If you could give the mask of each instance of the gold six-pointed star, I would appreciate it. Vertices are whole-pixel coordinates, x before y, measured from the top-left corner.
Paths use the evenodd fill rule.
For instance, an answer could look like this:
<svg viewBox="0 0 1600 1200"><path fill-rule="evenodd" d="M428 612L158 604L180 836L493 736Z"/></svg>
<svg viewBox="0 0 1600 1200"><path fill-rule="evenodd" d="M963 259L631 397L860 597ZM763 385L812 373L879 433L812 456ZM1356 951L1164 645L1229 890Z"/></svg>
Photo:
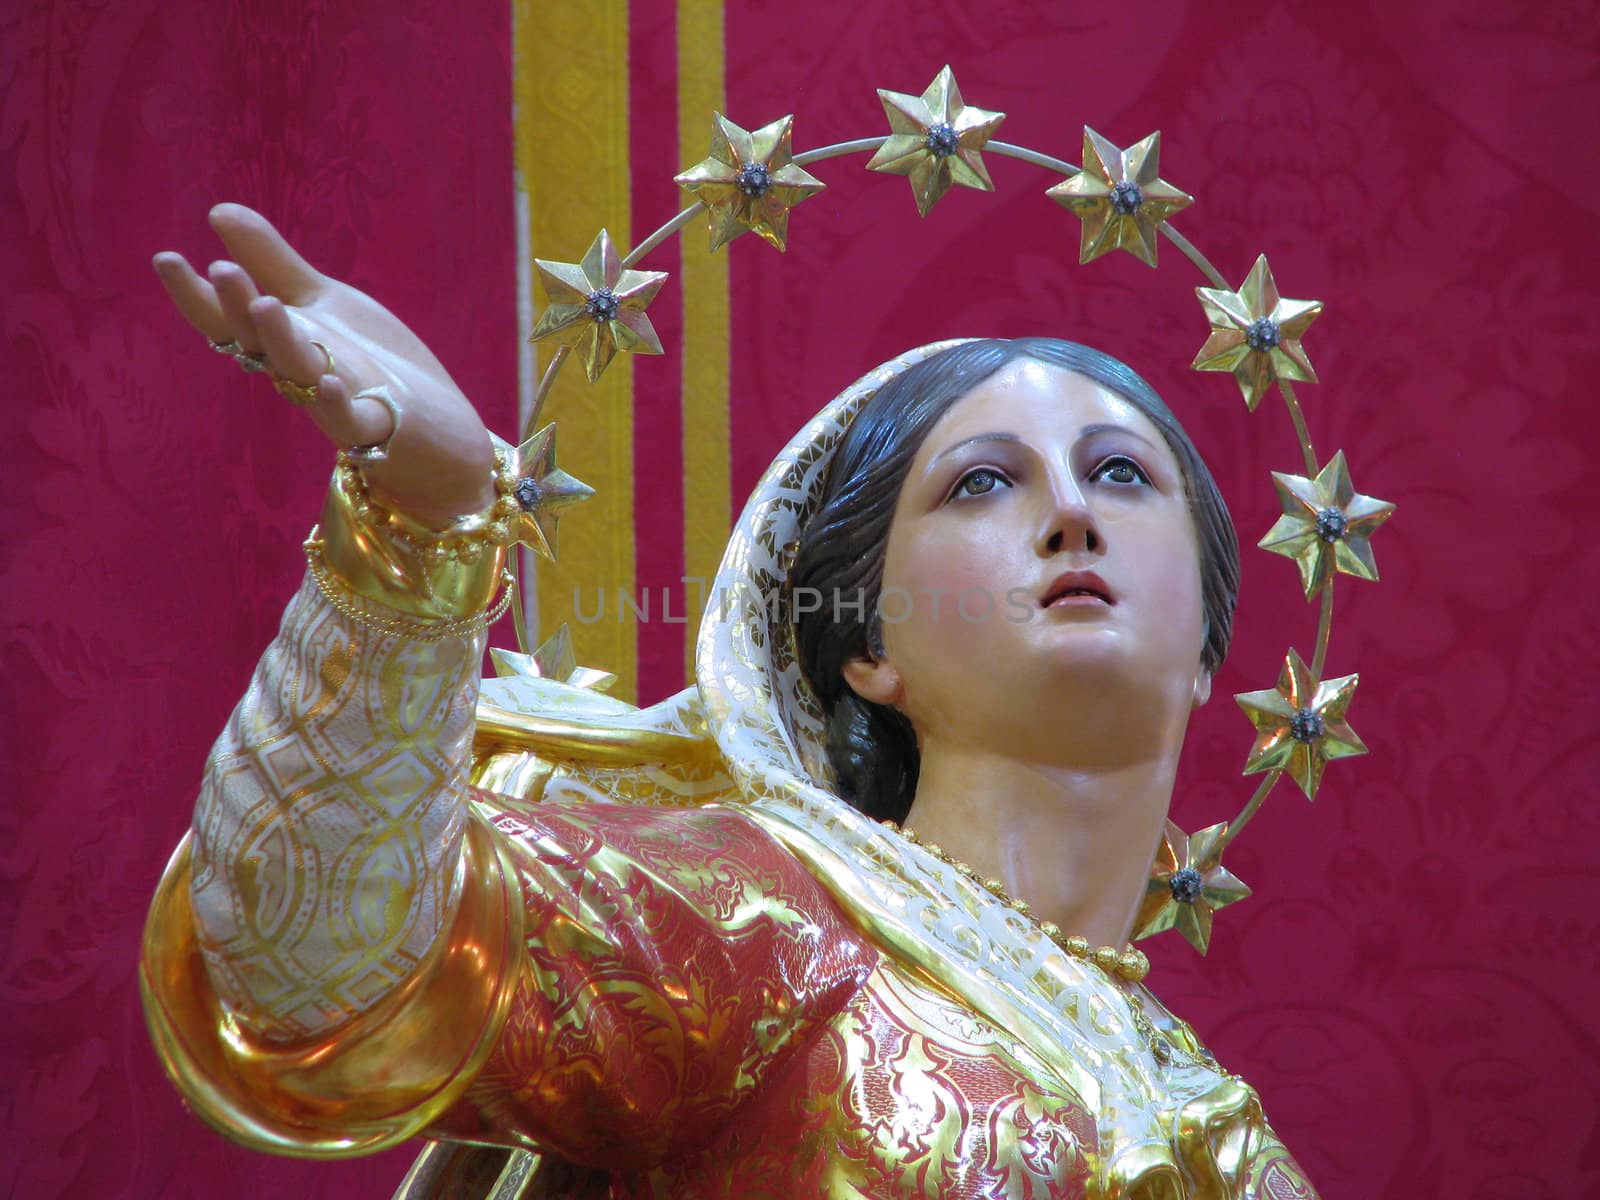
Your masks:
<svg viewBox="0 0 1600 1200"><path fill-rule="evenodd" d="M953 183L992 192L993 184L979 153L1003 120L1005 114L965 106L951 69L947 64L921 96L877 89L890 125L892 133L867 164L869 169L908 176L920 215L924 216Z"/></svg>
<svg viewBox="0 0 1600 1200"><path fill-rule="evenodd" d="M1305 594L1308 600L1330 583L1335 570L1367 580L1377 580L1378 572L1369 540L1374 531L1394 513L1394 504L1355 492L1342 449L1312 478L1276 472L1271 473L1284 512L1258 544L1263 549L1294 558L1298 564Z"/></svg>
<svg viewBox="0 0 1600 1200"><path fill-rule="evenodd" d="M1254 411L1271 384L1278 379L1315 382L1317 377L1299 341L1323 307L1321 301L1282 299L1264 254L1259 257L1237 292L1220 289L1195 289L1213 331L1192 364L1193 370L1233 372L1250 411Z"/></svg>
<svg viewBox="0 0 1600 1200"><path fill-rule="evenodd" d="M565 623L530 655L492 648L490 654L497 676L502 677L524 676L552 680L572 687L605 692L615 683L617 675L599 669L578 666L569 626Z"/></svg>
<svg viewBox="0 0 1600 1200"><path fill-rule="evenodd" d="M752 132L737 125L715 112L710 156L675 177L677 183L705 205L710 214L710 248L713 252L749 229L780 251L785 250L789 210L826 186L792 161L791 138L793 115L789 115Z"/></svg>
<svg viewBox="0 0 1600 1200"><path fill-rule="evenodd" d="M495 507L495 519L507 522L509 541L525 544L544 557L553 560L556 556L556 524L561 507L587 499L595 493L593 489L556 466L556 426L551 424L541 429L520 446L503 451L506 470L497 477L500 494Z"/></svg>
<svg viewBox="0 0 1600 1200"><path fill-rule="evenodd" d="M602 229L579 264L538 259L534 260L551 301L537 322L530 341L550 340L576 349L581 355L588 378L593 383L605 369L619 349L627 352L661 354L663 347L644 311L667 278L666 273L625 270L606 229Z"/></svg>
<svg viewBox="0 0 1600 1200"><path fill-rule="evenodd" d="M1194 198L1159 178L1159 132L1153 133L1124 151L1088 127L1084 127L1083 166L1080 172L1045 192L1081 219L1080 263L1087 263L1115 249L1123 249L1153 267L1157 260L1156 228L1174 213L1190 205Z"/></svg>
<svg viewBox="0 0 1600 1200"><path fill-rule="evenodd" d="M1146 892L1135 921L1135 941L1175 927L1202 956L1208 950L1214 911L1250 896L1250 889L1220 864L1228 822L1223 822L1188 836L1169 819L1153 864Z"/></svg>
<svg viewBox="0 0 1600 1200"><path fill-rule="evenodd" d="M1328 760L1365 754L1368 749L1345 720L1345 715L1359 681L1357 673L1320 682L1296 651L1290 648L1276 688L1238 694L1234 697L1256 729L1256 738L1243 772L1248 774L1277 769L1287 771L1309 799L1314 799Z"/></svg>

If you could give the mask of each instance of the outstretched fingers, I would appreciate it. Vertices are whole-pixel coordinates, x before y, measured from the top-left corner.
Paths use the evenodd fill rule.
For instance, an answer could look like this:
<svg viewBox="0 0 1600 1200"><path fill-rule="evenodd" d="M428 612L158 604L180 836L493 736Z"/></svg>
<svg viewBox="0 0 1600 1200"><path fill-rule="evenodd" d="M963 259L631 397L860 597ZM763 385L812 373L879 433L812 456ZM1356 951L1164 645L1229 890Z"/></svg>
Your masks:
<svg viewBox="0 0 1600 1200"><path fill-rule="evenodd" d="M232 339L233 331L214 287L194 270L182 255L170 250L156 255L153 260L153 266L167 294L187 322L214 343L226 343Z"/></svg>
<svg viewBox="0 0 1600 1200"><path fill-rule="evenodd" d="M220 261L211 264L208 272L211 284L234 339L246 353L262 354L263 345L249 307L260 295L247 273L235 263Z"/></svg>
<svg viewBox="0 0 1600 1200"><path fill-rule="evenodd" d="M274 295L256 297L248 306L248 314L261 341L261 346L275 374L306 387L330 369L329 358L296 323L282 302Z"/></svg>
<svg viewBox="0 0 1600 1200"><path fill-rule="evenodd" d="M209 213L210 223L234 259L264 293L275 296L289 304L302 304L312 299L321 286L323 278L282 236L265 218L253 210L238 204L225 203L215 206Z"/></svg>

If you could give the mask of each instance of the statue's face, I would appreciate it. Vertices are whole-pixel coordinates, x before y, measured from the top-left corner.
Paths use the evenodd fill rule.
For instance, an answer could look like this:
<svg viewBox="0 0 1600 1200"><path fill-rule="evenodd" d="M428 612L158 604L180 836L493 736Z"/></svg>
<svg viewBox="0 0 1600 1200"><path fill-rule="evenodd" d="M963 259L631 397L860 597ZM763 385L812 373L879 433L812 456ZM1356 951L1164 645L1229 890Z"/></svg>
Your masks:
<svg viewBox="0 0 1600 1200"><path fill-rule="evenodd" d="M925 745L930 737L1036 758L1066 747L1062 728L1095 732L1097 752L1113 757L1139 748L1115 743L1159 733L1150 723L1181 729L1190 709L1209 694L1209 678L1200 667L1203 621L1197 542L1178 463L1155 426L1125 399L1077 373L1025 359L1007 367L955 403L931 430L912 463L896 507L883 566L883 661L850 665L846 679L867 698L894 704L908 715Z"/></svg>

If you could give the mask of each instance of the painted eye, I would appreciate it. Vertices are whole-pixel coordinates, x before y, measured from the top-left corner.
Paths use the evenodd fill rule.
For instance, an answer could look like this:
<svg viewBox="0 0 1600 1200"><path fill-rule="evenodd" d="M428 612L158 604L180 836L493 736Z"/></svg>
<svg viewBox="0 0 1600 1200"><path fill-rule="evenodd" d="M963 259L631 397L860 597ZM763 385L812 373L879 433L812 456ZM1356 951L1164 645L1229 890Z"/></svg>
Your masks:
<svg viewBox="0 0 1600 1200"><path fill-rule="evenodd" d="M1139 483L1148 484L1151 480L1140 466L1131 459L1124 456L1114 456L1101 463L1090 474L1091 480L1106 480L1112 483L1126 485Z"/></svg>
<svg viewBox="0 0 1600 1200"><path fill-rule="evenodd" d="M998 487L1006 485L1006 481L992 469L980 468L967 473L959 482L956 489L958 495L982 495L993 491Z"/></svg>

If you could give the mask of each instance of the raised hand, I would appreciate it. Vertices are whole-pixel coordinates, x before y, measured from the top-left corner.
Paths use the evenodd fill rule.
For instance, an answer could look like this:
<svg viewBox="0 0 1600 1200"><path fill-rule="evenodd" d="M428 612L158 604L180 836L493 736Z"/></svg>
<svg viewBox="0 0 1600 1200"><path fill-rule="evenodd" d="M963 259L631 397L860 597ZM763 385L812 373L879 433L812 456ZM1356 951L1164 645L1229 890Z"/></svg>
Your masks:
<svg viewBox="0 0 1600 1200"><path fill-rule="evenodd" d="M492 502L493 448L481 419L434 355L406 326L370 297L315 270L261 215L238 204L219 204L209 218L231 258L212 263L205 279L176 251L156 254L153 267L184 319L218 346L234 341L243 352L264 357L265 365L281 379L317 390L305 411L333 444L344 449L387 444L387 456L362 468L375 497L419 520L441 527ZM361 392L382 385L400 414L398 429L390 406Z"/></svg>

